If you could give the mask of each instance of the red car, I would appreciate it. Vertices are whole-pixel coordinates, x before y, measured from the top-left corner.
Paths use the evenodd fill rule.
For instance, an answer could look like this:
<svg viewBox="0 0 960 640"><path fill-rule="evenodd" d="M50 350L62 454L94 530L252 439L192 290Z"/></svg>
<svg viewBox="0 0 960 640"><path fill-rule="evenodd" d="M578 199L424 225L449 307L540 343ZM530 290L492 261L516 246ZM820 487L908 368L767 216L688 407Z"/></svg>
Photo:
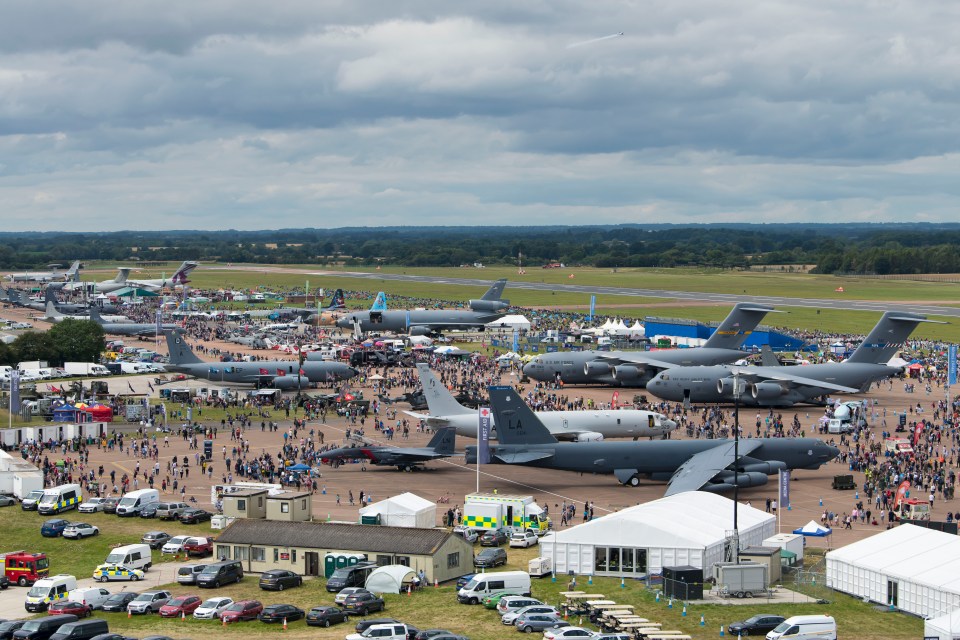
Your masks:
<svg viewBox="0 0 960 640"><path fill-rule="evenodd" d="M198 556L213 555L213 541L211 537L191 537L183 545L183 549L189 556Z"/></svg>
<svg viewBox="0 0 960 640"><path fill-rule="evenodd" d="M159 613L162 617L174 617L189 616L199 607L202 602L200 597L193 595L186 595L173 598L160 608Z"/></svg>
<svg viewBox="0 0 960 640"><path fill-rule="evenodd" d="M50 604L47 611L49 615L71 614L75 615L79 618L83 618L91 615L92 609L82 603L71 601L62 601Z"/></svg>
<svg viewBox="0 0 960 640"><path fill-rule="evenodd" d="M254 600L243 600L234 603L224 610L220 615L221 620L227 623L231 623L239 621L248 621L257 619L258 615L262 612L263 606L261 602Z"/></svg>

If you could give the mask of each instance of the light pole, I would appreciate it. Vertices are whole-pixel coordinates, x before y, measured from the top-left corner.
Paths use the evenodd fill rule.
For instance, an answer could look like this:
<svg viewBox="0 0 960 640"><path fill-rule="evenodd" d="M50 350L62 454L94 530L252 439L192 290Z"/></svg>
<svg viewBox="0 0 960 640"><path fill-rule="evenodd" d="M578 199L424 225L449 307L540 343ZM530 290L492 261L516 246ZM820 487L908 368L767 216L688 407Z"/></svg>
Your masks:
<svg viewBox="0 0 960 640"><path fill-rule="evenodd" d="M734 506L733 521L734 539L733 562L738 564L739 558L738 504L739 489L739 402L741 393L740 378L739 371L734 371L734 378L734 465Z"/></svg>

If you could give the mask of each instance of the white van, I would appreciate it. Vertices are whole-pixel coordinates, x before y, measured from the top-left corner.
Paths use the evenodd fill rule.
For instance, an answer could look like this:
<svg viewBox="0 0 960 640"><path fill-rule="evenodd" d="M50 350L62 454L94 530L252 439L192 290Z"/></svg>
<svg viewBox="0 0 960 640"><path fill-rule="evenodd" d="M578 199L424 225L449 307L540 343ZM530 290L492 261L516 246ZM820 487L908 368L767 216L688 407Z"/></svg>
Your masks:
<svg viewBox="0 0 960 640"><path fill-rule="evenodd" d="M503 572L492 572L477 574L459 591L457 597L459 602L463 604L478 604L487 596L499 594L504 594L530 596L531 592L531 579L528 573L521 571L507 571Z"/></svg>
<svg viewBox="0 0 960 640"><path fill-rule="evenodd" d="M66 484L52 488L46 489L37 504L37 509L40 515L46 515L57 514L63 511L74 509L83 501L80 484Z"/></svg>
<svg viewBox="0 0 960 640"><path fill-rule="evenodd" d="M767 640L837 640L837 626L833 617L825 615L802 615L788 618L765 636Z"/></svg>
<svg viewBox="0 0 960 640"><path fill-rule="evenodd" d="M159 504L159 490L155 489L142 489L126 493L122 498L118 504L116 512L117 516L137 516L145 506L153 504Z"/></svg>
<svg viewBox="0 0 960 640"><path fill-rule="evenodd" d="M118 547L113 549L106 558L104 562L107 564L112 564L121 565L128 568L147 570L152 566L152 552L148 544L137 543Z"/></svg>
<svg viewBox="0 0 960 640"><path fill-rule="evenodd" d="M59 574L54 576L37 580L27 593L24 605L26 611L33 613L46 611L50 604L61 600L65 601L69 592L78 588L75 576L66 574Z"/></svg>
<svg viewBox="0 0 960 640"><path fill-rule="evenodd" d="M99 587L88 587L86 588L79 588L72 590L68 593L67 599L74 602L78 602L93 609L102 609L103 605L112 594L106 589Z"/></svg>

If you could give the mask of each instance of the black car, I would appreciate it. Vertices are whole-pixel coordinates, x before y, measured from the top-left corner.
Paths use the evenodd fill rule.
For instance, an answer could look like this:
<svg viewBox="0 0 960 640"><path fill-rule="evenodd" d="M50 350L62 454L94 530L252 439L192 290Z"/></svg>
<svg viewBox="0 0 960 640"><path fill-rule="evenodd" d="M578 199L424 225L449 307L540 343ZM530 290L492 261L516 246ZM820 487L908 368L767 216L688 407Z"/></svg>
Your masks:
<svg viewBox="0 0 960 640"><path fill-rule="evenodd" d="M106 497L103 503L103 512L109 514L116 514L117 509L120 499L117 497Z"/></svg>
<svg viewBox="0 0 960 640"><path fill-rule="evenodd" d="M149 504L141 508L139 515L140 518L156 518L157 514L157 504Z"/></svg>
<svg viewBox="0 0 960 640"><path fill-rule="evenodd" d="M262 573L259 582L259 587L263 590L276 590L281 591L286 588L302 586L303 578L294 572L286 570L273 569Z"/></svg>
<svg viewBox="0 0 960 640"><path fill-rule="evenodd" d="M776 627L785 620L786 617L766 614L759 614L742 621L731 623L728 627L728 632L732 635L764 635Z"/></svg>
<svg viewBox="0 0 960 640"><path fill-rule="evenodd" d="M210 521L212 514L202 509L188 509L181 514L180 518L180 522L184 524L195 524L206 521Z"/></svg>
<svg viewBox="0 0 960 640"><path fill-rule="evenodd" d="M258 618L261 622L274 623L287 621L288 622L304 618L305 612L299 608L289 604L277 604L264 607Z"/></svg>
<svg viewBox="0 0 960 640"><path fill-rule="evenodd" d="M485 531L480 538L480 542L481 546L497 546L508 543L510 536L510 532L504 528L497 528L499 529Z"/></svg>
<svg viewBox="0 0 960 640"><path fill-rule="evenodd" d="M140 594L133 592L120 592L111 595L104 603L102 607L103 611L110 612L125 612L128 604Z"/></svg>
<svg viewBox="0 0 960 640"><path fill-rule="evenodd" d="M26 621L24 620L11 620L0 623L0 640L9 640L13 637L13 633L21 628Z"/></svg>
<svg viewBox="0 0 960 640"><path fill-rule="evenodd" d="M144 534L141 539L141 542L149 545L151 549L160 549L166 542L170 540L172 536L165 532L159 531L151 531Z"/></svg>
<svg viewBox="0 0 960 640"><path fill-rule="evenodd" d="M501 548L483 549L474 559L474 566L488 568L507 564L507 555L505 550Z"/></svg>
<svg viewBox="0 0 960 640"><path fill-rule="evenodd" d="M89 640L137 640L134 638L115 633L106 633L97 635Z"/></svg>
<svg viewBox="0 0 960 640"><path fill-rule="evenodd" d="M5 575L0 575L0 589L6 590L10 585L10 583L9 578Z"/></svg>
<svg viewBox="0 0 960 640"><path fill-rule="evenodd" d="M383 611L385 608L385 601L381 598L372 593L367 592L365 593L361 592L348 596L344 602L343 609L350 614L357 614L365 616L374 611Z"/></svg>
<svg viewBox="0 0 960 640"><path fill-rule="evenodd" d="M429 640L432 638L439 636L454 635L451 631L443 629L426 629L418 632L415 637L415 640Z"/></svg>
<svg viewBox="0 0 960 640"><path fill-rule="evenodd" d="M306 614L306 624L309 626L319 626L328 627L333 624L349 621L349 615L338 607L321 605L313 608Z"/></svg>

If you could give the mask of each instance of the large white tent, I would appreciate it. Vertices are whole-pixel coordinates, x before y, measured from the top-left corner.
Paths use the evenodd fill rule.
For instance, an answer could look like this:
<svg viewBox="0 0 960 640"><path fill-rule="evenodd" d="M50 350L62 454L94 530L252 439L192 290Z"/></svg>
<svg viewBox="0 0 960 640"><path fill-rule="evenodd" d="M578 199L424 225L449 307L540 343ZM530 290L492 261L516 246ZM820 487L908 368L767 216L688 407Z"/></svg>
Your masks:
<svg viewBox="0 0 960 640"><path fill-rule="evenodd" d="M960 540L958 536L913 525L900 526L826 553L826 582L831 588L882 604L893 604L896 608L923 617L942 616L960 608Z"/></svg>
<svg viewBox="0 0 960 640"><path fill-rule="evenodd" d="M380 515L380 524L386 526L426 528L432 528L436 526L437 516L436 504L412 493L406 492L369 505L359 510L360 517Z"/></svg>
<svg viewBox="0 0 960 640"><path fill-rule="evenodd" d="M733 500L709 492L685 492L619 511L562 531L551 532L541 539L541 555L554 559L554 567L557 574L604 575L634 577L660 572L664 566L689 565L709 571L713 564L724 560L729 534L733 528ZM740 547L760 546L764 540L776 533L775 516L740 503L738 510L738 522Z"/></svg>
<svg viewBox="0 0 960 640"><path fill-rule="evenodd" d="M533 326L529 319L522 315L507 315L499 319L486 325L486 328L492 330L502 329L511 330L529 330Z"/></svg>
<svg viewBox="0 0 960 640"><path fill-rule="evenodd" d="M960 636L960 609L949 614L925 621L924 628L923 639L929 639L934 638L938 640L957 640Z"/></svg>

